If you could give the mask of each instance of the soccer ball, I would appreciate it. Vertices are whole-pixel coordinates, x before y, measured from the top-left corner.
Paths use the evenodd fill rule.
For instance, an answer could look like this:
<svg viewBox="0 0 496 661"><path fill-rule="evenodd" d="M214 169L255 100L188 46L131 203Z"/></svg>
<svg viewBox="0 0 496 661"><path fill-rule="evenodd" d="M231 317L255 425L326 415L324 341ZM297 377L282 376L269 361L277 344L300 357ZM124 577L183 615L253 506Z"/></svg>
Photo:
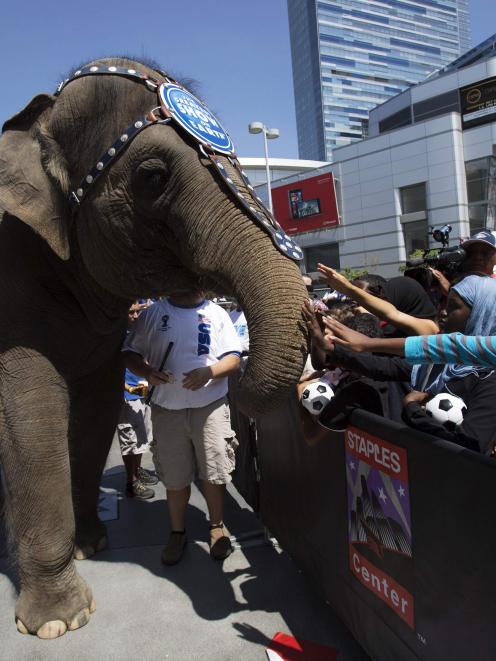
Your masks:
<svg viewBox="0 0 496 661"><path fill-rule="evenodd" d="M464 402L461 398L449 393L440 393L427 402L425 409L427 414L431 416L433 419L442 424L448 429L452 430L463 422L466 406Z"/></svg>
<svg viewBox="0 0 496 661"><path fill-rule="evenodd" d="M334 395L334 391L325 380L319 380L309 384L302 393L301 404L313 415L319 415L324 408L332 398Z"/></svg>

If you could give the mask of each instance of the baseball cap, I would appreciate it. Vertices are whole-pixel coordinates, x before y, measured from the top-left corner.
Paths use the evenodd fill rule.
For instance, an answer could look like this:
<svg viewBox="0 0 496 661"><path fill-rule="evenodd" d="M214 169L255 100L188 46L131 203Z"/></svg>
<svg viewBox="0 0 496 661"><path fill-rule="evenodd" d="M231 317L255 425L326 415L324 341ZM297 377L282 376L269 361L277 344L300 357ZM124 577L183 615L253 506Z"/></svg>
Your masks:
<svg viewBox="0 0 496 661"><path fill-rule="evenodd" d="M477 243L483 243L490 246L496 250L496 238L492 232L488 231L480 231L472 236L461 244L464 247Z"/></svg>

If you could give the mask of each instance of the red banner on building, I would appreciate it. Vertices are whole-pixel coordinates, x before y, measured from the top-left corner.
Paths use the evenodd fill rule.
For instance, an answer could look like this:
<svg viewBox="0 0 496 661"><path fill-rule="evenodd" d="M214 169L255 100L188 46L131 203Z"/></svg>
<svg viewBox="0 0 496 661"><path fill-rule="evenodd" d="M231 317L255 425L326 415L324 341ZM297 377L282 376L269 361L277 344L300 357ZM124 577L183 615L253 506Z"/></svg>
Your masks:
<svg viewBox="0 0 496 661"><path fill-rule="evenodd" d="M324 229L339 225L339 216L333 174L329 172L304 179L293 183L280 186L275 185L272 189L272 198L275 217L286 233L290 235L317 229Z"/></svg>

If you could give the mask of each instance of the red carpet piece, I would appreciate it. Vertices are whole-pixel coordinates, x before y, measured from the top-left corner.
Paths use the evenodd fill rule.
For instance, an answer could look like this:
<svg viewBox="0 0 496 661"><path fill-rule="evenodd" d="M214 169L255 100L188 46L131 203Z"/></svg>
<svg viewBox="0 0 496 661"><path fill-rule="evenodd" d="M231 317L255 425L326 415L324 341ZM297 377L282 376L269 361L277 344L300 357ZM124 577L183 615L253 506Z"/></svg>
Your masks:
<svg viewBox="0 0 496 661"><path fill-rule="evenodd" d="M275 635L271 643L267 649L267 654L269 661L337 661L338 654L338 650L333 648L302 639L298 639L278 631Z"/></svg>

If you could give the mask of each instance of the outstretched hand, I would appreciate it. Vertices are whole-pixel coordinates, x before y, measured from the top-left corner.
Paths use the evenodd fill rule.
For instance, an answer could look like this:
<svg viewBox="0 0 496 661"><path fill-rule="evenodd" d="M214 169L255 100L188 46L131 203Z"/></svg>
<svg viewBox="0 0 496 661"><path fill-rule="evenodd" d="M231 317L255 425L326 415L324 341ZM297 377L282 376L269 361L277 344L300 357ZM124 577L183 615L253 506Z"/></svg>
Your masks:
<svg viewBox="0 0 496 661"><path fill-rule="evenodd" d="M333 343L323 335L311 302L307 300L303 306L303 314L312 342L321 350L327 353L333 351Z"/></svg>
<svg viewBox="0 0 496 661"><path fill-rule="evenodd" d="M369 350L368 347L369 338L366 336L345 326L331 317L324 317L324 324L331 333L330 340L335 343L356 352L363 352Z"/></svg>
<svg viewBox="0 0 496 661"><path fill-rule="evenodd" d="M343 294L347 295L351 292L351 287L350 283L346 277L341 274L337 271L329 267L319 263L317 267L318 272L322 273L326 278L328 283L331 288Z"/></svg>

